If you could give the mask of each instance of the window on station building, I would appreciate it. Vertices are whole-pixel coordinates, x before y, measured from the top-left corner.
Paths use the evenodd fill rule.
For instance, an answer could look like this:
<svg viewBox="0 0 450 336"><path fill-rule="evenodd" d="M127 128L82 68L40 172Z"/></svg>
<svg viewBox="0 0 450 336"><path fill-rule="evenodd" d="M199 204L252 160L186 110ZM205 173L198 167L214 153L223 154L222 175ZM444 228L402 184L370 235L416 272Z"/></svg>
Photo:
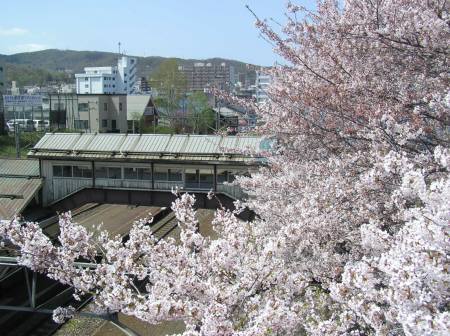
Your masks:
<svg viewBox="0 0 450 336"><path fill-rule="evenodd" d="M191 188L197 188L199 183L198 170L194 169L186 169L185 172L185 181L186 187Z"/></svg>
<svg viewBox="0 0 450 336"><path fill-rule="evenodd" d="M119 102L119 111L122 111L122 104L123 103Z"/></svg>
<svg viewBox="0 0 450 336"><path fill-rule="evenodd" d="M138 168L138 179L143 180L151 180L152 176L151 175L151 169L149 168Z"/></svg>
<svg viewBox="0 0 450 336"><path fill-rule="evenodd" d="M164 168L159 168L155 167L154 170L154 179L158 181L167 181L168 179L168 169Z"/></svg>
<svg viewBox="0 0 450 336"><path fill-rule="evenodd" d="M95 170L95 177L98 178L107 178L107 168L105 167L96 167Z"/></svg>
<svg viewBox="0 0 450 336"><path fill-rule="evenodd" d="M117 126L116 122L117 121L113 119L112 121L111 119L111 127L114 131L115 130Z"/></svg>
<svg viewBox="0 0 450 336"><path fill-rule="evenodd" d="M151 180L151 169L149 168L124 168L124 179L139 180Z"/></svg>
<svg viewBox="0 0 450 336"><path fill-rule="evenodd" d="M90 167L86 166L73 166L73 177L84 178L92 178L92 171Z"/></svg>
<svg viewBox="0 0 450 336"><path fill-rule="evenodd" d="M56 177L72 177L72 166L62 165L56 165L54 166L53 167L53 176Z"/></svg>
<svg viewBox="0 0 450 336"><path fill-rule="evenodd" d="M107 128L108 122L107 121L109 120L105 119L102 119L102 126L103 128Z"/></svg>
<svg viewBox="0 0 450 336"><path fill-rule="evenodd" d="M171 181L182 181L183 179L183 170L181 169L169 169L168 172L168 180Z"/></svg>
<svg viewBox="0 0 450 336"><path fill-rule="evenodd" d="M208 188L212 186L213 184L214 174L213 176L213 171L209 169L200 169L199 172L199 176L200 188Z"/></svg>
<svg viewBox="0 0 450 336"><path fill-rule="evenodd" d="M119 167L108 167L108 178L111 179L120 179L122 178L121 173L121 168Z"/></svg>
<svg viewBox="0 0 450 336"><path fill-rule="evenodd" d="M104 111L107 111L108 109L108 104L106 103L104 103L103 108L104 106Z"/></svg>
<svg viewBox="0 0 450 336"><path fill-rule="evenodd" d="M137 168L124 168L124 179L137 179Z"/></svg>
<svg viewBox="0 0 450 336"><path fill-rule="evenodd" d="M228 182L228 170L218 169L217 174L217 182L220 183Z"/></svg>

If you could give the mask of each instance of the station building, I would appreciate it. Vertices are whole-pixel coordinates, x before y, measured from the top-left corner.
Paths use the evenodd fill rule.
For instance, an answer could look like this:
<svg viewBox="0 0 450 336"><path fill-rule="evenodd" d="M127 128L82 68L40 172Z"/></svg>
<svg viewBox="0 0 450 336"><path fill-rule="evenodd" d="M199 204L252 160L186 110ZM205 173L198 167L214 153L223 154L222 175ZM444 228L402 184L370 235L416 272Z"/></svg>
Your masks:
<svg viewBox="0 0 450 336"><path fill-rule="evenodd" d="M141 134L69 133L47 133L29 153L27 157L39 160L40 176L43 180L42 203L47 206L84 189L159 191L169 191L176 187L182 190L194 192L206 192L211 190L238 200L245 195L237 186L231 184L237 175L249 174L263 164L265 159L259 153L270 149L270 142L259 137L247 136L174 135L158 134ZM242 154L242 150L252 154Z"/></svg>

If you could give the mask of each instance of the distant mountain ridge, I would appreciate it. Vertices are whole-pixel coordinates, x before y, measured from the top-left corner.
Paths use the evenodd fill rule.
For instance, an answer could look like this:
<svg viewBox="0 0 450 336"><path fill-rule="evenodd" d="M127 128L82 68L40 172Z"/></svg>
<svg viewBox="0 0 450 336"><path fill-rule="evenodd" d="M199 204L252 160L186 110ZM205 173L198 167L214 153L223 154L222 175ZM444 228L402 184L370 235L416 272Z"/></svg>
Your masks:
<svg viewBox="0 0 450 336"><path fill-rule="evenodd" d="M117 64L118 54L109 52L64 50L54 49L48 49L40 51L5 55L0 54L0 63L5 64L7 80L8 84L12 80L16 80L19 85L41 84L52 81L70 81L71 76L67 75L67 72L74 73L78 73L83 72L83 68L89 66L110 66ZM136 56L132 56L138 58L138 65L137 72L138 76L143 76L148 77L159 65L164 60L169 58L154 56L144 57ZM199 59L188 59L174 58L182 65L188 65L197 62L227 62L235 67L236 72L241 72L246 71L248 63L221 58Z"/></svg>

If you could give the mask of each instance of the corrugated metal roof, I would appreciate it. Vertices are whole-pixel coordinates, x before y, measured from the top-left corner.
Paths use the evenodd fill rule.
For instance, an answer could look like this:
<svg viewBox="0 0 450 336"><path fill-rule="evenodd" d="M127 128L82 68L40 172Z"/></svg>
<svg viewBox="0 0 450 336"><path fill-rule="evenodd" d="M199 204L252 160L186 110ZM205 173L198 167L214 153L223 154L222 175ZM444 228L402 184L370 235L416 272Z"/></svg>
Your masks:
<svg viewBox="0 0 450 336"><path fill-rule="evenodd" d="M39 176L39 160L21 159L0 159L0 176L26 176L24 177L33 176Z"/></svg>
<svg viewBox="0 0 450 336"><path fill-rule="evenodd" d="M41 187L42 183L42 179L36 178L22 178L0 177L0 219L11 219L17 214L21 212L32 199Z"/></svg>
<svg viewBox="0 0 450 336"><path fill-rule="evenodd" d="M186 152L186 150L185 146L187 146L187 142L189 139L187 135L173 135L169 141L167 143L165 149L161 152L172 153L181 153Z"/></svg>
<svg viewBox="0 0 450 336"><path fill-rule="evenodd" d="M166 147L168 142L171 138L171 135L161 134L157 134L150 137L146 135L140 135L139 141L133 151L137 153L159 153L164 151Z"/></svg>
<svg viewBox="0 0 450 336"><path fill-rule="evenodd" d="M84 136L88 136L91 134L71 133L53 133L50 138L47 133L34 147L36 149L42 149L63 150L72 150L76 144L78 140Z"/></svg>
<svg viewBox="0 0 450 336"><path fill-rule="evenodd" d="M121 145L124 140L125 140L126 134L96 134L88 145L84 149L80 149L80 151L90 151L107 152L120 151Z"/></svg>
<svg viewBox="0 0 450 336"><path fill-rule="evenodd" d="M47 133L29 153L29 157L65 157L73 159L79 158L112 158L116 159L125 158L147 159L154 158L172 160L191 157L192 160L229 161L247 161L246 158L250 158L249 152L258 158L258 152L269 149L262 147L262 137L242 136L191 135L145 134L141 135L113 134L92 134Z"/></svg>

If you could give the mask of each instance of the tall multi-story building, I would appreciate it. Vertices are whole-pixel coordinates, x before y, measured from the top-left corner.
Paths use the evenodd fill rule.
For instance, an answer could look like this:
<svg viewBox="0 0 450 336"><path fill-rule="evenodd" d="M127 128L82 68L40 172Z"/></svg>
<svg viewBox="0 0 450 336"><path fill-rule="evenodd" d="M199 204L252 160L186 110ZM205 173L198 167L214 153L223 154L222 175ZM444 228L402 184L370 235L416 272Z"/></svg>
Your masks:
<svg viewBox="0 0 450 336"><path fill-rule="evenodd" d="M3 134L5 131L5 120L4 111L3 100L3 96L5 89L5 73L4 75L5 70L4 66L0 63L0 134Z"/></svg>
<svg viewBox="0 0 450 336"><path fill-rule="evenodd" d="M138 59L126 56L121 56L118 60L117 66L95 67L85 67L84 69L85 73L79 74L75 74L76 82L76 92L79 94L130 94L134 92L136 77L136 70L137 60Z"/></svg>
<svg viewBox="0 0 450 336"><path fill-rule="evenodd" d="M190 66L179 66L178 70L184 75L187 81L188 91L202 91L213 86L223 90L229 90L234 82L235 80L234 67L225 62L218 63L204 62L197 62Z"/></svg>
<svg viewBox="0 0 450 336"><path fill-rule="evenodd" d="M151 92L151 88L146 78L144 77L140 77L140 79L139 77L135 83L134 92L134 93L139 94L147 94Z"/></svg>
<svg viewBox="0 0 450 336"><path fill-rule="evenodd" d="M272 77L268 74L263 72L264 71L257 71L256 74L256 91L255 96L257 103L261 103L267 101L269 98L267 94L267 90L270 85L272 81Z"/></svg>

